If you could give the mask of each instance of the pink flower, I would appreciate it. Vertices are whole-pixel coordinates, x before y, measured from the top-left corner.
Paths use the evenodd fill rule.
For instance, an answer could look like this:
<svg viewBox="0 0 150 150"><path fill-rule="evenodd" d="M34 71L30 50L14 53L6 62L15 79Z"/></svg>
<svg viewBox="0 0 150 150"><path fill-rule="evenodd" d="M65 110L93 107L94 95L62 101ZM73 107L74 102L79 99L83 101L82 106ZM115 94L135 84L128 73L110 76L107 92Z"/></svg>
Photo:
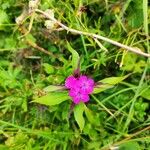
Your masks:
<svg viewBox="0 0 150 150"><path fill-rule="evenodd" d="M73 88L73 86L74 88L77 82L77 79L73 76L69 76L66 80L65 83L65 87L69 89Z"/></svg>
<svg viewBox="0 0 150 150"><path fill-rule="evenodd" d="M89 100L89 95L87 94L82 93L80 89L81 88L74 88L76 89L71 89L69 92L69 96L71 96L73 100L74 103L77 104L81 102L81 101L84 102L88 102Z"/></svg>
<svg viewBox="0 0 150 150"><path fill-rule="evenodd" d="M82 75L78 77L70 76L66 79L65 83L65 87L69 89L69 96L72 97L73 102L76 104L80 103L81 101L84 102L84 103L89 101L89 93L90 95L93 91L94 87L94 80L84 75Z"/></svg>
<svg viewBox="0 0 150 150"><path fill-rule="evenodd" d="M78 83L78 87L79 86L81 91L86 94L91 94L93 92L94 86L94 80L89 78L86 77L88 76L80 76Z"/></svg>

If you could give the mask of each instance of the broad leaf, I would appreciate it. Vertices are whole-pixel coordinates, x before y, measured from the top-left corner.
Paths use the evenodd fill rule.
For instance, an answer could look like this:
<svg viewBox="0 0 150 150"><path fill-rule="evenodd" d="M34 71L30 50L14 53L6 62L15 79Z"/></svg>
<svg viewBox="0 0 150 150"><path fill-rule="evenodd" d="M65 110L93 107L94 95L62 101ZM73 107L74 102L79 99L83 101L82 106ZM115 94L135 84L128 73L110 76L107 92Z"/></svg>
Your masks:
<svg viewBox="0 0 150 150"><path fill-rule="evenodd" d="M52 93L48 93L48 94L38 98L35 98L33 102L35 102L41 104L47 105L50 106L59 104L64 101L70 99L70 97L69 97L67 92L50 92Z"/></svg>
<svg viewBox="0 0 150 150"><path fill-rule="evenodd" d="M45 92L51 92L60 90L64 89L64 86L61 86L57 85L59 86L55 85L51 85L46 87L43 89Z"/></svg>
<svg viewBox="0 0 150 150"><path fill-rule="evenodd" d="M108 89L113 87L115 85L119 83L128 77L130 74L122 77L112 77L106 78L102 80L99 81L101 84L95 87L93 92L94 94L102 92Z"/></svg>
<svg viewBox="0 0 150 150"><path fill-rule="evenodd" d="M81 131L83 130L85 123L85 121L83 115L85 108L83 103L79 103L81 104L76 105L74 109L74 116L77 123Z"/></svg>
<svg viewBox="0 0 150 150"><path fill-rule="evenodd" d="M96 94L104 91L108 89L114 87L112 85L106 84L101 84L103 85L96 86L94 89L93 93Z"/></svg>
<svg viewBox="0 0 150 150"><path fill-rule="evenodd" d="M73 70L76 70L78 67L79 58L79 54L74 50L68 42L67 43L68 49L72 54L72 66Z"/></svg>
<svg viewBox="0 0 150 150"><path fill-rule="evenodd" d="M128 77L130 75L125 75L127 76L117 77L112 77L106 78L100 81L102 83L113 85L120 83L122 81Z"/></svg>

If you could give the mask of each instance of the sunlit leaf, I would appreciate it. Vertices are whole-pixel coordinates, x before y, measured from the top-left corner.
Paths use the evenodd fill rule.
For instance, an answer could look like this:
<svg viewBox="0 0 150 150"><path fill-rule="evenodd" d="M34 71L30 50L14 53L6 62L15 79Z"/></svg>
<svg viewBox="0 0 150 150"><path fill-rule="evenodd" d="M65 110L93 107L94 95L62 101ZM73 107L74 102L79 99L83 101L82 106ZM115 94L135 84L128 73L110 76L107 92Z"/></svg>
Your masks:
<svg viewBox="0 0 150 150"><path fill-rule="evenodd" d="M48 93L48 94L38 98L35 98L33 102L35 102L41 104L47 105L50 106L59 104L63 102L64 101L68 100L69 98L68 93L66 92L50 92L52 93Z"/></svg>
<svg viewBox="0 0 150 150"><path fill-rule="evenodd" d="M83 103L79 103L81 104L76 105L74 109L74 116L77 123L81 131L83 130L85 123L85 121L83 115L85 108Z"/></svg>
<svg viewBox="0 0 150 150"><path fill-rule="evenodd" d="M128 77L130 75L125 75L127 76L117 77L112 77L106 78L100 81L102 83L113 85L120 83L122 81Z"/></svg>
<svg viewBox="0 0 150 150"><path fill-rule="evenodd" d="M72 66L73 70L76 70L78 67L79 57L79 53L78 55L77 51L74 50L69 43L68 41L67 44L68 49L72 54Z"/></svg>
<svg viewBox="0 0 150 150"><path fill-rule="evenodd" d="M108 89L114 87L112 85L106 84L103 84L99 85L95 87L93 92L94 94L102 92Z"/></svg>
<svg viewBox="0 0 150 150"><path fill-rule="evenodd" d="M56 86L58 85L54 86L56 85L52 85L45 87L43 90L46 92L51 92L60 90L64 89L64 86L58 86L60 85Z"/></svg>
<svg viewBox="0 0 150 150"><path fill-rule="evenodd" d="M128 53L124 55L123 64L121 68L121 70L127 71L131 71L135 72L142 73L143 70L146 65L146 62L143 60L138 60L138 56L132 53Z"/></svg>
<svg viewBox="0 0 150 150"><path fill-rule="evenodd" d="M102 80L99 81L100 85L95 86L93 93L95 94L98 93L102 92L108 89L113 87L115 85L119 83L128 77L130 74L125 76L119 77L112 77L106 78Z"/></svg>

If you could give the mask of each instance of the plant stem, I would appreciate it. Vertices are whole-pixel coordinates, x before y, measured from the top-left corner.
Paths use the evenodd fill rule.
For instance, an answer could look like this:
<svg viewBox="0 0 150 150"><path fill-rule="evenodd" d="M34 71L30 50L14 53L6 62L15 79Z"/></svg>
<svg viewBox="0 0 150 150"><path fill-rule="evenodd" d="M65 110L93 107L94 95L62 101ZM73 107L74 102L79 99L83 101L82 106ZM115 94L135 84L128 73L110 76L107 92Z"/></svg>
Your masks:
<svg viewBox="0 0 150 150"><path fill-rule="evenodd" d="M123 44L113 40L106 37L102 36L92 33L82 31L70 28L63 24L59 21L56 19L52 17L47 13L41 10L37 9L35 11L42 14L47 18L53 21L63 28L64 29L68 31L69 32L76 33L74 34L84 35L94 38L99 39L105 41L114 45L122 48L132 52L146 57L150 57L150 54L142 52L143 51L138 48L134 48Z"/></svg>

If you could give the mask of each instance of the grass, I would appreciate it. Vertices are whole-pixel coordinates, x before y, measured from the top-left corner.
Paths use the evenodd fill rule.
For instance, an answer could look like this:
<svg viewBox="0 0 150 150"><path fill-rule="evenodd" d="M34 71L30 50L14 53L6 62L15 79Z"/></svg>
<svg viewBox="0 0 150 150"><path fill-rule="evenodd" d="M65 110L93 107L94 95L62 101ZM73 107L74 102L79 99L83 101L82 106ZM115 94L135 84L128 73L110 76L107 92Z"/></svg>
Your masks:
<svg viewBox="0 0 150 150"><path fill-rule="evenodd" d="M55 0L51 1L49 0L33 1L31 9L31 2L24 0L18 1L14 0L2 1L0 3L0 97L0 149L13 150L71 150L85 149L94 150L110 150L114 149L125 150L150 150L150 116L149 112L150 75L149 58L150 54L149 39L149 26L150 22L149 13L149 4L148 0L124 1L111 0L99 1L81 0L69 1ZM93 78L96 84L93 92L88 103L73 104L71 99L64 88L65 79L72 74L79 65L81 73ZM48 9L53 10L48 13L44 12ZM31 14L26 11L30 8Z"/></svg>

